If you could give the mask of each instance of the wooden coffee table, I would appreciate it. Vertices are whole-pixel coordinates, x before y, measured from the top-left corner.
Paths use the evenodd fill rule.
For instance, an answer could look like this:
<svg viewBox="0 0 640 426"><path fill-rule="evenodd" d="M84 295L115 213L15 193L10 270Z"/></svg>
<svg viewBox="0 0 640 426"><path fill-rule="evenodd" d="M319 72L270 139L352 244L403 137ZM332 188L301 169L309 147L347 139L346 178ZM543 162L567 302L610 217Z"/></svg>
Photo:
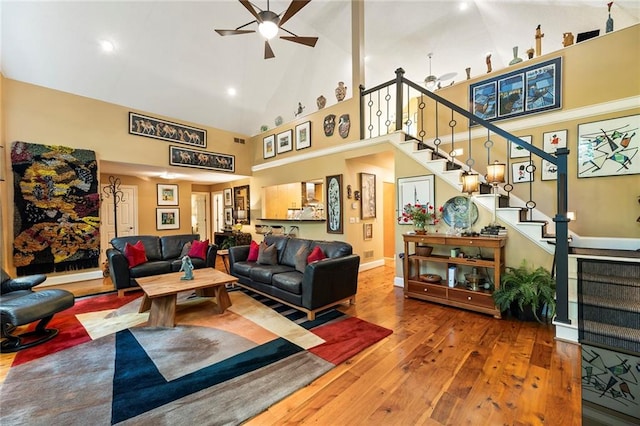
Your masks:
<svg viewBox="0 0 640 426"><path fill-rule="evenodd" d="M217 306L215 312L221 315L232 304L226 289L226 284L235 283L237 278L212 268L194 269L194 280L180 280L184 272L178 272L139 278L135 279L144 292L144 296L139 310L140 314L150 310L148 326L175 327L177 293L191 290L195 290L197 295L203 297L215 297Z"/></svg>

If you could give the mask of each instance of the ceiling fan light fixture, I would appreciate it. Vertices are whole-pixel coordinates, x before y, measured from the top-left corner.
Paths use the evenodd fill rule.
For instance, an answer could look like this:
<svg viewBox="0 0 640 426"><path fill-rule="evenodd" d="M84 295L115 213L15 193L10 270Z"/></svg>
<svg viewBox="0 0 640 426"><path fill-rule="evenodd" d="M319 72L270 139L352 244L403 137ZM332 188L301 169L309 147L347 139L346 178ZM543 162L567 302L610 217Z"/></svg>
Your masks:
<svg viewBox="0 0 640 426"><path fill-rule="evenodd" d="M436 76L432 75L430 75L425 78L425 85L427 89L432 90L436 87L437 81L438 80Z"/></svg>
<svg viewBox="0 0 640 426"><path fill-rule="evenodd" d="M273 12L269 11L261 11L259 15L262 21L258 26L258 30L261 35L268 40L270 40L276 36L278 32L279 28L277 24L279 19L277 15Z"/></svg>

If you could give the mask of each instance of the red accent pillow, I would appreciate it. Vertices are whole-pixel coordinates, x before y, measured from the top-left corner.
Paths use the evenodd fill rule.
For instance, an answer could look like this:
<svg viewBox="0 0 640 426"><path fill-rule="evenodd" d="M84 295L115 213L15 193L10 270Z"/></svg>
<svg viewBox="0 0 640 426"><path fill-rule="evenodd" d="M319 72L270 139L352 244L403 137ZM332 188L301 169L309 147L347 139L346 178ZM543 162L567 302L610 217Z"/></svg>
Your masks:
<svg viewBox="0 0 640 426"><path fill-rule="evenodd" d="M257 261L259 253L259 246L255 241L251 241L248 256L246 261L253 262Z"/></svg>
<svg viewBox="0 0 640 426"><path fill-rule="evenodd" d="M199 258L205 260L209 244L209 240L202 241L194 240L192 243L191 249L189 251L188 256L194 258Z"/></svg>
<svg viewBox="0 0 640 426"><path fill-rule="evenodd" d="M127 259L130 268L131 268L148 261L146 254L145 248L142 242L138 241L136 244L132 245L129 243L125 244L124 254Z"/></svg>
<svg viewBox="0 0 640 426"><path fill-rule="evenodd" d="M320 247L321 246L316 246L311 252L309 256L307 258L307 262L310 263L321 260L326 258L326 256Z"/></svg>

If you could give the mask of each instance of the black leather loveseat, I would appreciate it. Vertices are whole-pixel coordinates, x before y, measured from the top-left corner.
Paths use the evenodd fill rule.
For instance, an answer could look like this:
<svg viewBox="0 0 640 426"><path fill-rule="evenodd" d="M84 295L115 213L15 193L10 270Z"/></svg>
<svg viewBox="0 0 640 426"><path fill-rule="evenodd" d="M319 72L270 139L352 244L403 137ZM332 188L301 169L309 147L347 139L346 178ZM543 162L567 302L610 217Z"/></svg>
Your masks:
<svg viewBox="0 0 640 426"><path fill-rule="evenodd" d="M230 274L237 278L239 285L307 313L309 320L314 320L316 312L346 301L355 303L360 256L352 254L352 246L346 242L330 241L318 241L274 235L266 235L264 241L268 245L275 245L277 249L277 264L262 264L257 261L248 261L250 246L236 246L229 249ZM310 253L317 245L327 258L296 267L296 255L303 247Z"/></svg>
<svg viewBox="0 0 640 426"><path fill-rule="evenodd" d="M121 296L126 289L139 287L135 280L137 278L179 271L181 266L181 254L186 244L199 240L199 234L185 234L184 235L158 236L148 236L150 235L118 237L111 240L111 244L113 248L109 248L106 253L109 266L109 271L112 281ZM129 263L124 253L126 244L134 245L140 240L144 246L147 261L130 268ZM216 244L210 244L206 251L206 257L202 259L195 257L191 257L192 262L195 269L210 267L215 267L217 248Z"/></svg>

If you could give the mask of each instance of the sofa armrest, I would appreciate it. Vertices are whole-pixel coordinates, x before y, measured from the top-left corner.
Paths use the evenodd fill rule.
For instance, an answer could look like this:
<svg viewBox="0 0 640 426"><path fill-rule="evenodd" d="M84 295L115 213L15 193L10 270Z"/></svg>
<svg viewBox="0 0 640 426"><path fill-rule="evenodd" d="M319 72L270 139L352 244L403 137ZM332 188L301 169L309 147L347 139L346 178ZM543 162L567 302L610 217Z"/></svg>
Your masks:
<svg viewBox="0 0 640 426"><path fill-rule="evenodd" d="M229 271L232 276L234 273L234 263L248 260L247 259L249 254L249 250L250 246L248 244L243 246L233 246L228 249L229 255Z"/></svg>
<svg viewBox="0 0 640 426"><path fill-rule="evenodd" d="M349 255L344 257L334 258L329 258L308 264L303 275L302 286L302 307L309 309L315 309L349 297L355 295L357 291L357 284L360 258L359 255Z"/></svg>
<svg viewBox="0 0 640 426"><path fill-rule="evenodd" d="M131 282L128 262L125 256L118 250L111 248L106 251L109 268L110 277L116 289L131 288Z"/></svg>
<svg viewBox="0 0 640 426"><path fill-rule="evenodd" d="M214 244L210 244L208 248L205 261L206 267L216 268L215 267L216 258L218 247L218 246Z"/></svg>
<svg viewBox="0 0 640 426"><path fill-rule="evenodd" d="M3 282L1 286L0 294L4 294L15 291L24 290L29 290L45 281L47 277L43 274L35 274L37 275L24 276L22 277L10 278Z"/></svg>

